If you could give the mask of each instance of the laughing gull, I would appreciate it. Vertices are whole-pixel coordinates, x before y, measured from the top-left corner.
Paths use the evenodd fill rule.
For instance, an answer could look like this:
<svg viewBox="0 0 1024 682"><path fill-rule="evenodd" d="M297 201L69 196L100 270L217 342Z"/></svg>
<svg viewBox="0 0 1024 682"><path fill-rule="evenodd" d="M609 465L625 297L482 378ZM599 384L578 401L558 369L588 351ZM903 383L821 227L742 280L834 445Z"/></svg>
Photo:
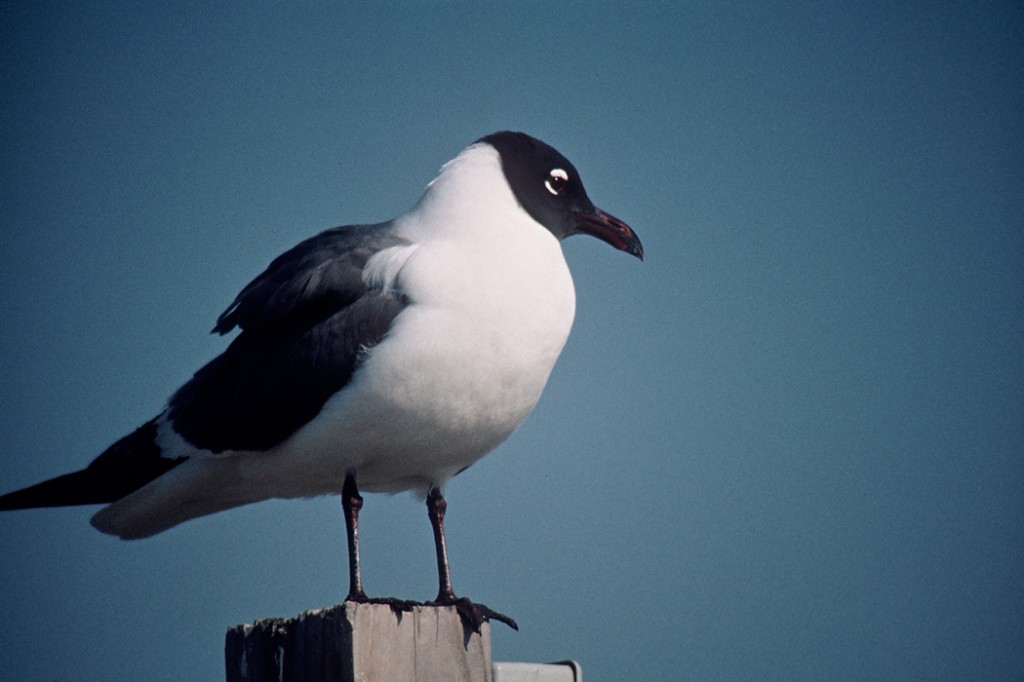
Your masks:
<svg viewBox="0 0 1024 682"><path fill-rule="evenodd" d="M412 490L425 497L435 541L440 590L433 604L454 605L477 630L488 616L516 626L509 618L453 594L444 540L445 483L503 442L532 411L568 336L574 315L576 293L559 242L574 234L590 234L642 260L643 246L629 225L593 206L573 164L549 145L522 133L500 132L483 137L444 165L412 210L389 222L332 228L306 240L272 261L265 271L248 284L216 322L213 333L240 332L227 348L174 393L161 413L108 448L85 468L0 497L0 510L105 503L90 521L100 531L127 539L145 538L197 517L267 499L341 494L346 524L350 574L349 601L400 601L368 599L360 581L358 540L359 490L381 492Z"/></svg>

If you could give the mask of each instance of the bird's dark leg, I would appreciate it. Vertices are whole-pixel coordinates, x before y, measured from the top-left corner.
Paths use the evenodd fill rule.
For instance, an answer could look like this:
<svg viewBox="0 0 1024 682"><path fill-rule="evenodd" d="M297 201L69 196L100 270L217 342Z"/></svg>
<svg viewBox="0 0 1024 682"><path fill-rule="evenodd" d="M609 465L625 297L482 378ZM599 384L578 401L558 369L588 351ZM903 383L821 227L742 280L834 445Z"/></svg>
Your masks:
<svg viewBox="0 0 1024 682"><path fill-rule="evenodd" d="M517 623L511 618L495 611L484 605L471 602L467 597L459 598L454 595L451 584L444 531L444 520L447 504L439 488L434 486L429 489L426 501L427 508L434 535L439 581L439 592L434 605L455 606L464 621L479 633L482 623L487 620L492 619L502 622L518 631Z"/></svg>
<svg viewBox="0 0 1024 682"><path fill-rule="evenodd" d="M344 512L347 538L350 585L347 600L364 603L368 601L362 586L360 568L360 561L358 531L358 515L363 503L363 498L359 495L353 473L348 473L344 482L342 494L342 504Z"/></svg>
<svg viewBox="0 0 1024 682"><path fill-rule="evenodd" d="M452 604L456 599L452 590L450 572L448 562L444 532L444 520L447 504L439 488L433 486L429 491L426 502L429 517L433 531L439 580L439 590L436 603Z"/></svg>
<svg viewBox="0 0 1024 682"><path fill-rule="evenodd" d="M389 597L375 598L368 598L363 589L361 577L358 527L358 515L364 501L358 491L354 474L348 473L343 484L342 497L342 504L344 512L347 538L350 582L349 590L346 600L361 603L372 603L389 605L395 612L409 612L417 604L412 601Z"/></svg>

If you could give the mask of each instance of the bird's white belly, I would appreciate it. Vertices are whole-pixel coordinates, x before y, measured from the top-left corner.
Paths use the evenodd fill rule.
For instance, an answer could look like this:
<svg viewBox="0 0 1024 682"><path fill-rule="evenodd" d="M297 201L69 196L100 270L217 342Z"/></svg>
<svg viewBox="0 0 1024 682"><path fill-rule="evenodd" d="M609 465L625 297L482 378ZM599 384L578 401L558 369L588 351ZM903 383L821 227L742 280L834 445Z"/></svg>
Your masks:
<svg viewBox="0 0 1024 682"><path fill-rule="evenodd" d="M423 490L441 484L503 442L523 421L536 404L569 333L575 302L571 280L559 250L545 272L555 272L543 282L512 288L485 281L474 293L463 285L455 286L457 294L447 298L432 275L433 290L420 292L427 302L413 304L400 314L388 336L370 351L351 383L326 403L317 419L280 446L308 487L319 489L300 493L304 495L339 491L347 471L354 471L359 489L371 491ZM515 292L506 297L493 292Z"/></svg>

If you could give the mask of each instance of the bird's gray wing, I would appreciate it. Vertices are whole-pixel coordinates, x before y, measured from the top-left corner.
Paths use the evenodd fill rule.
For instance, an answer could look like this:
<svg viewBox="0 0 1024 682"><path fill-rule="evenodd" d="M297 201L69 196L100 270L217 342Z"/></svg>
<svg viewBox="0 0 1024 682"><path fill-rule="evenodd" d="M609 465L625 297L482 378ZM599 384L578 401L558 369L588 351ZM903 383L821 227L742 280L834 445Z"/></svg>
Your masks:
<svg viewBox="0 0 1024 682"><path fill-rule="evenodd" d="M222 355L205 365L169 401L169 417L174 430L194 446L216 452L228 450L266 450L278 444L316 416L326 401L349 382L364 352L384 338L393 321L409 302L398 292L369 288L361 275L368 258L384 249L409 243L389 231L389 224L335 228L310 238L275 259L264 272L247 285L219 319L213 331L224 334L236 326L243 330Z"/></svg>
<svg viewBox="0 0 1024 682"><path fill-rule="evenodd" d="M378 342L407 303L400 293L387 294L364 285L361 273L367 260L381 249L406 244L384 225L334 228L306 240L273 261L265 271L248 285L219 319L214 331L225 334L237 325L243 330L222 355L201 368L170 400L171 426L194 446L211 450L263 450L274 446L317 415L326 400L349 381L364 351ZM152 420L110 446L87 467L0 497L0 510L114 502L184 462L189 456L162 451L157 420Z"/></svg>
<svg viewBox="0 0 1024 682"><path fill-rule="evenodd" d="M389 230L390 222L385 224L345 226L327 230L300 243L273 260L266 269L243 289L227 309L219 316L213 332L225 335L236 326L243 330L269 329L291 315L308 313L311 308L343 308L367 293L367 288L362 279L362 270L370 257L383 249L407 243Z"/></svg>

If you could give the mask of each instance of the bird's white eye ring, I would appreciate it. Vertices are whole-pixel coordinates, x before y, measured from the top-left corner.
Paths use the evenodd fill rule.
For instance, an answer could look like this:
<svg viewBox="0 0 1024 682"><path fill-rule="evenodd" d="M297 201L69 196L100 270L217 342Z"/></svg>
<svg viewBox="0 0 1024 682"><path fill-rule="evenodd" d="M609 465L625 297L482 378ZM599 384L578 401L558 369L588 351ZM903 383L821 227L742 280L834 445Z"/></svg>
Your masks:
<svg viewBox="0 0 1024 682"><path fill-rule="evenodd" d="M557 196L563 191L568 182L568 174L562 168L555 168L550 171L548 177L545 181L545 187L551 194Z"/></svg>

